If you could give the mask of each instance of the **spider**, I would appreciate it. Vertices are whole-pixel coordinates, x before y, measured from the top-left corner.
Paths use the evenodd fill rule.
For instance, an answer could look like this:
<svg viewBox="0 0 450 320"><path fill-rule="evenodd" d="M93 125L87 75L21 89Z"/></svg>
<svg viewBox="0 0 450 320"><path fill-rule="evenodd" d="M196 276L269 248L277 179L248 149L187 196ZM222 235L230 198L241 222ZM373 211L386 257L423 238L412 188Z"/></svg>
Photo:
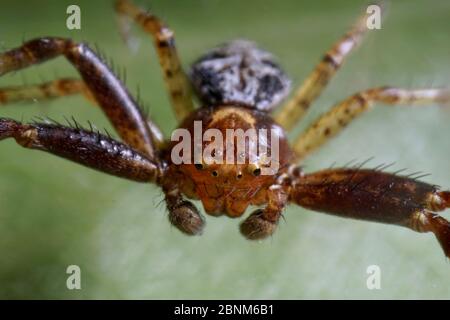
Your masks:
<svg viewBox="0 0 450 320"><path fill-rule="evenodd" d="M235 218L242 216L250 205L259 207L240 224L240 231L247 239L256 240L266 238L274 233L286 204L293 203L308 209L350 218L400 225L418 232L431 232L435 234L446 256L450 258L450 223L436 213L450 207L450 191L442 191L437 187L397 173L387 173L382 168L368 169L347 166L307 173L302 170L301 161L341 131L351 122L371 109L376 102L391 105L408 105L441 104L450 102L450 92L446 89L406 89L391 87L378 87L359 92L337 104L319 118L289 146L286 135L303 117L351 52L357 47L366 33L367 14L363 14L346 34L331 47L288 102L272 117L272 113L290 91L290 81L271 54L258 48L252 42L241 40L226 43L208 52L193 63L189 74L184 72L175 45L173 32L155 15L136 6L128 0L117 0L115 8L122 23L135 22L152 37L173 109L181 128L193 132L195 121L202 121L202 130L215 129L224 132L228 129L271 129L279 142L279 169L271 175L261 175L264 164L260 158L242 164L192 163L175 164L170 156L175 144L164 139L156 124L146 117L122 83L97 54L85 44L63 38L45 37L28 41L19 47L0 54L0 75L20 70L62 55L77 69L82 79L61 79L38 85L4 88L0 89L0 103L5 104L21 100L53 98L82 93L101 108L123 141L119 141L93 130L47 122L22 123L8 118L0 118L0 139L13 138L23 147L47 152L109 174L139 182L158 184L164 192L170 223L187 235L200 235L206 222L195 206L185 198L200 200L206 213L214 216L225 215ZM201 108L194 108L193 91L201 103ZM250 160L250 153L245 153L243 158Z"/></svg>

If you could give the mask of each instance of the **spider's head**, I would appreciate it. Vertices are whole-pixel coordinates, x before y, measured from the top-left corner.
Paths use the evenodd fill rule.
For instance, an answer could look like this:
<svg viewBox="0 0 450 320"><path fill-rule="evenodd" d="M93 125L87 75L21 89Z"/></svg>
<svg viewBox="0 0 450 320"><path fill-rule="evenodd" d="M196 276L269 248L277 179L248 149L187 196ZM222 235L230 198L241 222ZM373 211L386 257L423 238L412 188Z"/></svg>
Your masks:
<svg viewBox="0 0 450 320"><path fill-rule="evenodd" d="M243 214L249 205L259 205L265 202L266 189L275 182L290 160L291 153L283 130L277 125L264 113L242 107L232 106L199 109L181 128L190 137L186 154L182 150L184 161L176 166L182 177L179 183L184 193L200 199L207 213L217 215L224 213L232 217L237 217ZM171 148L172 154L180 154L180 144Z"/></svg>

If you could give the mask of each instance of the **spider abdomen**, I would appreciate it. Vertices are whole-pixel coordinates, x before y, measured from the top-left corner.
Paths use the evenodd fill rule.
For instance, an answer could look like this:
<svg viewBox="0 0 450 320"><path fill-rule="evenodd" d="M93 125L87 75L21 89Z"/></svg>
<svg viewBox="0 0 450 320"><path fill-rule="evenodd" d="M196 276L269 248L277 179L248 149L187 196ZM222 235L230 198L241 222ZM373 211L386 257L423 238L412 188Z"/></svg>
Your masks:
<svg viewBox="0 0 450 320"><path fill-rule="evenodd" d="M215 48L197 60L193 65L191 71L191 79L195 90L204 104L209 105L234 104L245 105L263 111L270 111L288 94L291 82L275 61L271 54L256 47L254 43L243 40L236 40Z"/></svg>

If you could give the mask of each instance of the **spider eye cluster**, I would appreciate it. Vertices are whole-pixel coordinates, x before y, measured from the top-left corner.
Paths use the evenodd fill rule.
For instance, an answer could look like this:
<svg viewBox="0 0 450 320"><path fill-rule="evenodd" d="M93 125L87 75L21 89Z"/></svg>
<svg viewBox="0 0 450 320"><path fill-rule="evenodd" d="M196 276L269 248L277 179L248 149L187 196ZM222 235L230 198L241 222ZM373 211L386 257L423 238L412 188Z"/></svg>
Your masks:
<svg viewBox="0 0 450 320"><path fill-rule="evenodd" d="M251 174L256 177L260 175L261 175L261 168L256 164L251 164L248 169Z"/></svg>
<svg viewBox="0 0 450 320"><path fill-rule="evenodd" d="M205 165L204 164L200 164L198 163L194 165L196 169L200 171L205 169ZM212 172L211 170L211 174L213 177L217 177L219 176L219 172L217 170L213 170Z"/></svg>
<svg viewBox="0 0 450 320"><path fill-rule="evenodd" d="M253 165L255 164L251 165L250 165L247 170L251 175L256 177L261 175L261 168L257 165ZM197 170L200 171L207 169L207 167L203 164L196 164L194 165ZM216 177L220 176L219 175L219 171L216 169L211 171L210 170L211 176ZM242 171L238 171L236 175L236 179L239 179L243 178L243 174Z"/></svg>
<svg viewBox="0 0 450 320"><path fill-rule="evenodd" d="M257 168L253 170L252 173L254 176L259 176L261 173L261 169L259 168Z"/></svg>

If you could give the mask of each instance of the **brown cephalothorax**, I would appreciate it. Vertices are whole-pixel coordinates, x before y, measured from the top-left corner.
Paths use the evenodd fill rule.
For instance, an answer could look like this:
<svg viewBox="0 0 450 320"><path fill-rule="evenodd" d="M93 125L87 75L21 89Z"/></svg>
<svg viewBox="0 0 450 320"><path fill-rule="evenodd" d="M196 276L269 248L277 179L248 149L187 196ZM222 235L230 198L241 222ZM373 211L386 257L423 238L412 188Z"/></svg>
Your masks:
<svg viewBox="0 0 450 320"><path fill-rule="evenodd" d="M134 20L153 38L172 105L180 124L178 129L189 134L189 148L180 152L181 162L175 161L173 155L178 149L177 141L165 140L157 126L146 116L121 82L101 59L85 44L76 43L69 39L47 37L32 40L15 49L0 54L0 76L63 55L78 71L82 79L59 79L45 84L0 88L0 105L32 99L48 99L80 93L101 108L124 142L119 142L92 129L82 129L74 119L71 126L45 122L24 124L8 118L0 118L0 140L13 137L22 147L45 151L97 170L134 181L155 183L163 189L171 223L184 233L190 235L200 234L206 222L195 205L184 197L200 200L206 213L217 216L241 217L250 206L260 206L241 223L240 232L249 239L263 239L273 234L286 204L291 203L313 210L350 218L400 225L419 232L431 232L435 234L446 256L450 258L450 223L436 213L450 207L450 192L408 177L384 172L380 168L371 170L358 167L330 169L312 173L303 172L300 162L339 132L358 116L371 109L376 101L391 105L420 105L449 103L450 93L449 89L405 89L390 87L378 87L357 93L339 103L318 119L289 146L285 131L299 122L353 49L359 44L367 31L365 15L328 51L288 102L272 117L271 113L289 93L291 82L271 54L258 48L251 41L239 40L224 44L210 51L195 62L188 76L183 70L176 50L173 32L156 16L135 6L127 0L118 0L115 6L123 24ZM198 143L194 138L199 127L202 138L210 130L220 136L228 137L229 130L245 132L253 130L269 133L263 140L246 137L243 151L227 141L218 143L221 148L210 154L216 160L230 152L235 162L212 161L201 153L200 159L195 156L196 145L202 152L218 141L211 137ZM195 110L192 98L192 87L203 105ZM274 155L276 141L276 169L270 168L266 160ZM231 136L232 141L238 140L238 136Z"/></svg>

